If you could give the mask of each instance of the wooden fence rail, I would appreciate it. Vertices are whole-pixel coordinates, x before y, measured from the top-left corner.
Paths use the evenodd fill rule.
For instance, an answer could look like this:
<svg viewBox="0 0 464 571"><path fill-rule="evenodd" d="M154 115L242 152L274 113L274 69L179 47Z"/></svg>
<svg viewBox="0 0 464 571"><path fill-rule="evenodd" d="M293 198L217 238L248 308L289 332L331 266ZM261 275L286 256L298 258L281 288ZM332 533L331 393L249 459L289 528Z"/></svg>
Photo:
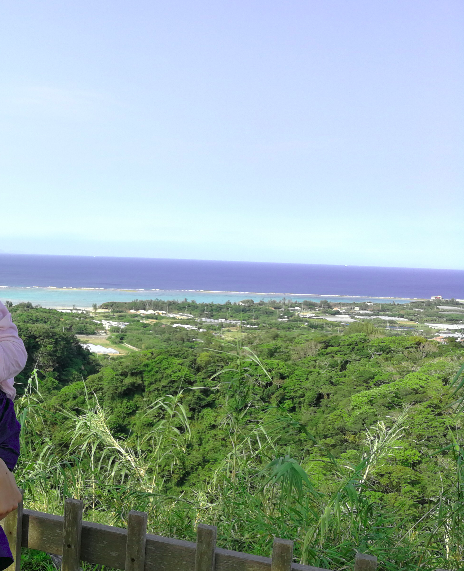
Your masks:
<svg viewBox="0 0 464 571"><path fill-rule="evenodd" d="M199 524L197 528L197 543L163 537L146 533L147 515L141 512L131 511L128 515L128 525L126 529L82 521L83 504L81 500L67 499L65 503L64 517L23 509L22 502L17 510L8 515L2 523L8 538L15 562L7 571L20 571L21 546L50 553L62 557L62 571L78 571L81 561L102 565L126 571L329 571L293 562L293 541L275 538L271 558L236 552L216 547L217 527ZM377 567L376 557L357 553L355 561L355 571L375 571Z"/></svg>

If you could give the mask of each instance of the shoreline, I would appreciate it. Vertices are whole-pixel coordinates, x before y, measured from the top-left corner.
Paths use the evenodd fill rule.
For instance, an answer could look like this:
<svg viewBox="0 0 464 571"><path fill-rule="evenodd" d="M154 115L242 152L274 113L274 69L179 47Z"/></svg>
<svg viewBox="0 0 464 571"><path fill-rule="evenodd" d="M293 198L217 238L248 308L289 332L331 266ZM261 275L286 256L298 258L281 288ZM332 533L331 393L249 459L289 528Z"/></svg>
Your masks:
<svg viewBox="0 0 464 571"><path fill-rule="evenodd" d="M172 290L133 288L108 288L86 287L33 286L18 286L0 285L0 292L17 291L42 291L50 293L57 292L93 292L104 293L102 292L141 293L148 294L157 292L164 295L168 293L193 294L231 295L236 296L241 295L264 296L279 296L279 300L285 297L312 298L347 298L373 300L386 300L410 302L415 301L427 301L429 298L393 296L384 296L360 294L330 294L308 293L280 292L261 292L245 291L223 290L208 290L180 289Z"/></svg>

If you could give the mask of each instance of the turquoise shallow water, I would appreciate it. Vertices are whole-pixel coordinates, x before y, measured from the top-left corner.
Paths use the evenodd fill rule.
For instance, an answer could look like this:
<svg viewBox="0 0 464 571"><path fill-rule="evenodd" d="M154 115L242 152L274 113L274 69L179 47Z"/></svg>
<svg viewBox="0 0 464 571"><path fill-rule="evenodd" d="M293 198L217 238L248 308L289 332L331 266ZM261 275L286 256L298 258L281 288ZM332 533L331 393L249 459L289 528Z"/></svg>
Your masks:
<svg viewBox="0 0 464 571"><path fill-rule="evenodd" d="M75 306L79 308L90 308L95 302L99 305L108 301L115 301L128 302L136 299L145 300L151 299L174 300L194 300L200 303L205 302L225 303L226 301L237 302L244 299L252 299L256 302L261 300L282 299L283 297L297 301L305 299L318 302L323 299L344 302L357 302L372 300L377 300L383 303L408 303L411 299L399 299L353 296L354 297L329 295L303 295L278 293L272 294L261 294L245 292L218 292L183 290L132 290L110 289L65 289L34 287L0 287L0 300L4 302L8 300L16 304L22 302L29 302L49 308L71 308Z"/></svg>

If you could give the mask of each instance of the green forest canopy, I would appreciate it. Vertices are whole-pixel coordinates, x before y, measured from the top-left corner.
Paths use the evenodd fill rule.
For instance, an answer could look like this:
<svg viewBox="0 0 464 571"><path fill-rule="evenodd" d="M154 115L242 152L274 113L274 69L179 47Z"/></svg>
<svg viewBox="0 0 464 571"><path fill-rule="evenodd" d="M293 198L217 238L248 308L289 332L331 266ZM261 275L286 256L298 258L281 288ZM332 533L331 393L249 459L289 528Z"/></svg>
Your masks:
<svg viewBox="0 0 464 571"><path fill-rule="evenodd" d="M165 315L142 316L128 312L146 301L129 304L106 304L113 318L128 325L111 330L109 340L141 349L119 357L95 356L82 347L76 336L96 334L107 314L70 314L22 305L11 308L29 353L28 365L20 378L23 393L35 370L40 396L29 387L17 407L28 405L29 425L19 473L37 508L52 500L42 497L34 469L46 441L48 454L71 471L82 470L89 483L111 456L112 476L96 487L81 485L79 495L87 499L88 516L98 521L110 514L113 522L121 522L127 507L149 510L151 528L156 533L192 539L194 521L219 524L222 546L268 555L273 534L295 539L297 559L319 566L337 568L352 564L356 548L409 568L407 561L459 569L461 558L460 520L455 513L461 499L456 459L461 453L461 421L451 383L463 362L463 345L450 337L443 343L430 339L435 334L422 325L427 318L444 319L436 304L380 307L375 312L399 313L412 321L412 329L387 329L377 317L348 324L300 318L290 303L227 305L173 303ZM131 486L139 495L126 499L127 462L139 477ZM304 305L328 316L337 314L332 303ZM199 318L241 320L242 324L198 322ZM55 475L58 499L67 480ZM181 321L166 315L178 311L192 315ZM454 511L443 519L444 497ZM198 329L174 327L175 323L190 324ZM404 536L402 529L417 529L417 533ZM445 534L454 554L443 547ZM317 513L326 514L327 524L322 525ZM95 430L96 418L105 429ZM53 469L51 461L41 472ZM88 436L76 436L77 428Z"/></svg>

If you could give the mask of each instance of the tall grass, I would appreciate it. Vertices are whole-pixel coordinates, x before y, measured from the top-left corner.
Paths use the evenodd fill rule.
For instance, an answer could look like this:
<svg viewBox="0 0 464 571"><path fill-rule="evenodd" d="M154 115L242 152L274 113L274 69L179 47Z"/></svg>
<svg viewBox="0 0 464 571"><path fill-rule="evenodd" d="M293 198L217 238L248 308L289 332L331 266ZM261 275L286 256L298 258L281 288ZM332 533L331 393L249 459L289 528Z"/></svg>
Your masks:
<svg viewBox="0 0 464 571"><path fill-rule="evenodd" d="M446 455L447 482L437 497L426 498L426 508L417 520L385 506L376 494L376 472L402 443L411 411L406 409L395 418L380 420L364 434L363 451L354 463L342 462L319 448L311 435L306 436L313 445L310 458L294 458L281 449L279 434L294 422L291 418L256 401L252 389L255 382L248 364L262 365L249 349L238 346L235 353L236 365L227 370L226 382L218 374L218 390L226 391L227 401L222 420L230 435L230 448L211 477L189 490L173 494L169 478L188 449L190 430L187 411L182 404L182 395L168 395L147 407L147 415L156 419L150 432L134 444L112 433L106 412L94 395L86 395L84 408L77 414L63 409L51 412L40 393L40 386L35 373L30 379L24 395L16 401L17 414L22 425L21 442L22 450L16 473L18 482L25 490L26 508L61 514L65 497L75 497L84 500L85 519L116 526L125 525L128 512L133 509L148 512L149 530L164 535L194 540L196 522L218 525L218 543L224 547L265 555L271 554L273 536L294 539L297 560L316 566L339 570L352 568L356 551L378 555L381 569L431 570L439 567L455 570L464 568L463 526L464 520L464 446L461 442L463 412L458 400L450 428L449 447L440 451L430 451L431 458ZM51 438L58 419L66 429L66 438L58 444ZM311 467L316 465L327 480L323 486L315 484ZM454 384L458 397L464 385L457 377ZM443 469L437 460L437 478Z"/></svg>

